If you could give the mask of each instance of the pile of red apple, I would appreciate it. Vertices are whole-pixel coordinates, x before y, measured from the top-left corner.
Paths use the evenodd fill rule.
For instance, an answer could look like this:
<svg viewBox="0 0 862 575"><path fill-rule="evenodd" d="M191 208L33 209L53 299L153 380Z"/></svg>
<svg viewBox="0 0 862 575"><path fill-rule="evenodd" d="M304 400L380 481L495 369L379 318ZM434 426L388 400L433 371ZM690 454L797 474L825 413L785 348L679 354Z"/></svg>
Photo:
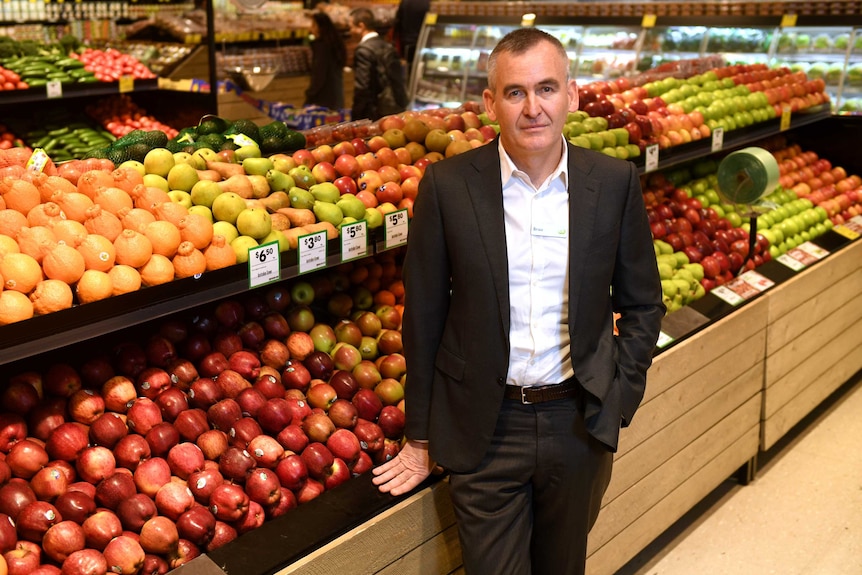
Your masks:
<svg viewBox="0 0 862 575"><path fill-rule="evenodd" d="M70 56L79 60L84 63L84 68L94 73L96 78L104 82L117 82L121 77L129 76L135 79L152 79L158 77L134 56L119 51L114 48L108 48L104 50L89 48L85 48L78 54L70 54Z"/></svg>
<svg viewBox="0 0 862 575"><path fill-rule="evenodd" d="M398 284L398 264L392 256L322 272L310 280L258 290L240 299L224 300L185 319L166 320L142 341L124 339L103 354L91 356L77 365L57 361L42 371L25 371L10 378L0 393L0 549L11 575L116 573L125 575L163 573L224 544L397 454L404 433L403 394L406 373L400 335L401 303L374 303L379 290Z"/></svg>
<svg viewBox="0 0 862 575"><path fill-rule="evenodd" d="M677 187L667 179L663 173L659 172L650 175L644 187L644 197L653 238L668 242L675 252L683 252L691 263L700 263L704 270L704 278L700 281L707 292L717 285L721 285L732 279L741 269L752 269L771 259L768 240L758 233L754 246L755 252L749 258L750 246L749 234L745 229L733 226L730 220L720 216L710 207L704 208L699 199L690 196L686 190Z"/></svg>
<svg viewBox="0 0 862 575"><path fill-rule="evenodd" d="M127 93L107 97L85 107L87 114L99 122L112 134L118 138L136 129L149 131L154 130L159 130L165 133L169 139L177 136L178 130L161 122L149 114L135 103Z"/></svg>

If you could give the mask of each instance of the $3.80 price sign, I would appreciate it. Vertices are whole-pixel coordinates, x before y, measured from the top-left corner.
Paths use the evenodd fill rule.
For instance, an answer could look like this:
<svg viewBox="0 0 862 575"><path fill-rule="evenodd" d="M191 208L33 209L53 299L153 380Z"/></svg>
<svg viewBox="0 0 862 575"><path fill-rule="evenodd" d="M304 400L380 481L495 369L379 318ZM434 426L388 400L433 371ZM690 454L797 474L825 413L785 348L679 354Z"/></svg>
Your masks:
<svg viewBox="0 0 862 575"><path fill-rule="evenodd" d="M278 242L272 242L249 249L248 261L249 271L249 288L254 288L280 279L280 255Z"/></svg>
<svg viewBox="0 0 862 575"><path fill-rule="evenodd" d="M326 266L326 250L327 236L326 231L321 231L306 235L303 235L298 238L298 273L302 274L313 271Z"/></svg>
<svg viewBox="0 0 862 575"><path fill-rule="evenodd" d="M398 211L390 212L384 216L385 240L384 247L386 250L407 244L408 228L408 212L406 208Z"/></svg>

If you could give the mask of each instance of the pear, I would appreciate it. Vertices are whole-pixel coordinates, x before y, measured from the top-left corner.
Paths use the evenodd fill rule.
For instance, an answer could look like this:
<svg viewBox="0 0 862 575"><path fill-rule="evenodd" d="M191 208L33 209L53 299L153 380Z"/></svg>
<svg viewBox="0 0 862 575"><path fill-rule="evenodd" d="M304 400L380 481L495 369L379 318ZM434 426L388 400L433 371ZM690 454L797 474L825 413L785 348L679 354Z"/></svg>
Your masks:
<svg viewBox="0 0 862 575"><path fill-rule="evenodd" d="M230 245L234 250L237 259L237 263L247 263L249 258L248 251L258 246L259 244L257 240L249 236L240 235L230 242Z"/></svg>
<svg viewBox="0 0 862 575"><path fill-rule="evenodd" d="M172 190L167 193L172 202L177 203L189 209L192 205L190 194L188 192L180 190Z"/></svg>
<svg viewBox="0 0 862 575"><path fill-rule="evenodd" d="M317 183L316 179L309 168L303 164L289 170L288 174L294 179L295 185L304 189L308 189L313 185Z"/></svg>
<svg viewBox="0 0 862 575"><path fill-rule="evenodd" d="M202 159L205 166L208 161L214 161L219 158L218 153L210 148L199 148L192 153L193 158L198 158Z"/></svg>
<svg viewBox="0 0 862 575"><path fill-rule="evenodd" d="M346 225L352 224L357 222L357 219L353 217L349 216L345 216L342 220L337 226L339 230Z"/></svg>
<svg viewBox="0 0 862 575"><path fill-rule="evenodd" d="M275 212L279 209L287 207L290 207L290 198L286 192L282 191L276 191L269 194L267 197L261 198L261 201L268 211Z"/></svg>
<svg viewBox="0 0 862 575"><path fill-rule="evenodd" d="M204 206L208 208L212 208L213 202L222 192L221 188L216 182L208 180L199 180L192 188L190 193L192 204L198 206Z"/></svg>
<svg viewBox="0 0 862 575"><path fill-rule="evenodd" d="M332 182L323 182L312 185L308 190L314 196L315 200L331 203L336 203L339 199L341 195L340 190Z"/></svg>
<svg viewBox="0 0 862 575"><path fill-rule="evenodd" d="M241 164L246 174L253 175L259 175L264 176L270 170L274 169L274 164L269 158L257 157L250 157L243 159Z"/></svg>
<svg viewBox="0 0 862 575"><path fill-rule="evenodd" d="M378 210L374 208L366 208L364 218L366 221L369 229L372 229L380 227L383 225L383 214Z"/></svg>
<svg viewBox="0 0 862 575"><path fill-rule="evenodd" d="M193 187L199 180L197 169L188 163L180 163L174 165L168 173L166 178L168 185L171 190L181 190L189 193Z"/></svg>
<svg viewBox="0 0 862 575"><path fill-rule="evenodd" d="M314 196L308 191L298 187L294 187L289 190L288 194L290 202L290 206L293 208L312 209L315 202Z"/></svg>
<svg viewBox="0 0 862 575"><path fill-rule="evenodd" d="M316 201L312 209L318 220L322 222L327 222L337 227L342 221L344 216L340 208L333 203L321 201Z"/></svg>
<svg viewBox="0 0 862 575"><path fill-rule="evenodd" d="M143 163L146 174L155 174L164 177L166 177L170 170L175 164L173 153L165 148L153 148L145 155Z"/></svg>
<svg viewBox="0 0 862 575"><path fill-rule="evenodd" d="M255 144L251 145L247 145L241 146L235 150L235 156L237 160L241 162L248 158L261 158L261 152L259 146Z"/></svg>
<svg viewBox="0 0 862 575"><path fill-rule="evenodd" d="M192 158L192 154L188 152L175 152L173 155L175 164L184 164L189 163Z"/></svg>
<svg viewBox="0 0 862 575"><path fill-rule="evenodd" d="M240 234L252 237L259 240L267 236L272 230L271 218L268 212L263 208L258 208L246 208L239 213L236 220L236 227Z"/></svg>
<svg viewBox="0 0 862 575"><path fill-rule="evenodd" d="M239 236L238 231L234 225L226 221L214 221L213 226L213 235L220 235L225 238L226 243L230 244L235 239Z"/></svg>
<svg viewBox="0 0 862 575"><path fill-rule="evenodd" d="M239 215L246 207L246 202L242 197L232 192L223 192L213 200L212 208L213 215L217 221L225 221L231 224L235 224Z"/></svg>
<svg viewBox="0 0 862 575"><path fill-rule="evenodd" d="M361 200L357 199L353 194L344 194L336 203L346 217L350 217L357 220L365 218L365 209L366 207Z"/></svg>
<svg viewBox="0 0 862 575"><path fill-rule="evenodd" d="M292 169L297 166L297 162L292 157L285 154L274 154L269 157L273 161L274 169L286 174Z"/></svg>
<svg viewBox="0 0 862 575"><path fill-rule="evenodd" d="M286 191L295 186L295 183L292 177L287 174L276 169L270 169L265 175L270 187L271 191Z"/></svg>

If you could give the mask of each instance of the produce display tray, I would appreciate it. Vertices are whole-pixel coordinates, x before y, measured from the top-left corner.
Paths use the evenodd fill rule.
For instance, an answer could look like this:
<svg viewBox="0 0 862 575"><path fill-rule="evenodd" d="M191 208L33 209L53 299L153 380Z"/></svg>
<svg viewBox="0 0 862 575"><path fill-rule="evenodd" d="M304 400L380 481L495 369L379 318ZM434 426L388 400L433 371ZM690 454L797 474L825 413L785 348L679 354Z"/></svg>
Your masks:
<svg viewBox="0 0 862 575"><path fill-rule="evenodd" d="M159 90L158 79L135 79L131 90L126 90L124 85L119 82L100 82L76 84L62 84L62 97L56 99L79 98L84 97L91 98L129 92L142 92ZM48 101L47 90L45 86L23 90L11 90L0 92L0 105L4 105Z"/></svg>

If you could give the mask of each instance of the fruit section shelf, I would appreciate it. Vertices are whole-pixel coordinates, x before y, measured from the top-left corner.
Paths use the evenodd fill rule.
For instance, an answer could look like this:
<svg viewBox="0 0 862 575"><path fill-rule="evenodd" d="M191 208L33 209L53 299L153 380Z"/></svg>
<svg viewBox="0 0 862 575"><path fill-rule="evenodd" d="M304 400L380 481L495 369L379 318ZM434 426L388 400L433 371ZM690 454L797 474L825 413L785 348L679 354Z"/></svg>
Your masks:
<svg viewBox="0 0 862 575"><path fill-rule="evenodd" d="M94 338L139 325L205 304L249 291L248 264L239 264L195 277L187 278L94 302L42 316L37 316L25 321L0 327L0 365L22 360L44 352L62 348L76 342ZM281 252L280 280L285 280L299 275L297 251ZM327 268L341 263L340 241L331 239L327 245ZM371 233L369 240L369 254L383 252L382 235Z"/></svg>
<svg viewBox="0 0 862 575"><path fill-rule="evenodd" d="M740 129L724 133L722 150L726 151L741 147L756 141L764 139L781 131L781 118L777 118ZM711 139L703 139L698 141L672 147L659 151L658 169L663 169L684 163L708 155L713 152ZM831 116L829 106L825 104L792 114L788 129L797 128L823 120ZM640 173L646 172L645 155L633 160L638 167Z"/></svg>
<svg viewBox="0 0 862 575"><path fill-rule="evenodd" d="M83 84L62 84L62 96L58 98L49 97L46 87L31 88L26 90L11 90L0 93L0 106L37 102L54 101L60 99L83 98L91 98L129 92L147 92L159 90L158 79L148 79L144 80L135 80L127 86L124 82L98 82Z"/></svg>

